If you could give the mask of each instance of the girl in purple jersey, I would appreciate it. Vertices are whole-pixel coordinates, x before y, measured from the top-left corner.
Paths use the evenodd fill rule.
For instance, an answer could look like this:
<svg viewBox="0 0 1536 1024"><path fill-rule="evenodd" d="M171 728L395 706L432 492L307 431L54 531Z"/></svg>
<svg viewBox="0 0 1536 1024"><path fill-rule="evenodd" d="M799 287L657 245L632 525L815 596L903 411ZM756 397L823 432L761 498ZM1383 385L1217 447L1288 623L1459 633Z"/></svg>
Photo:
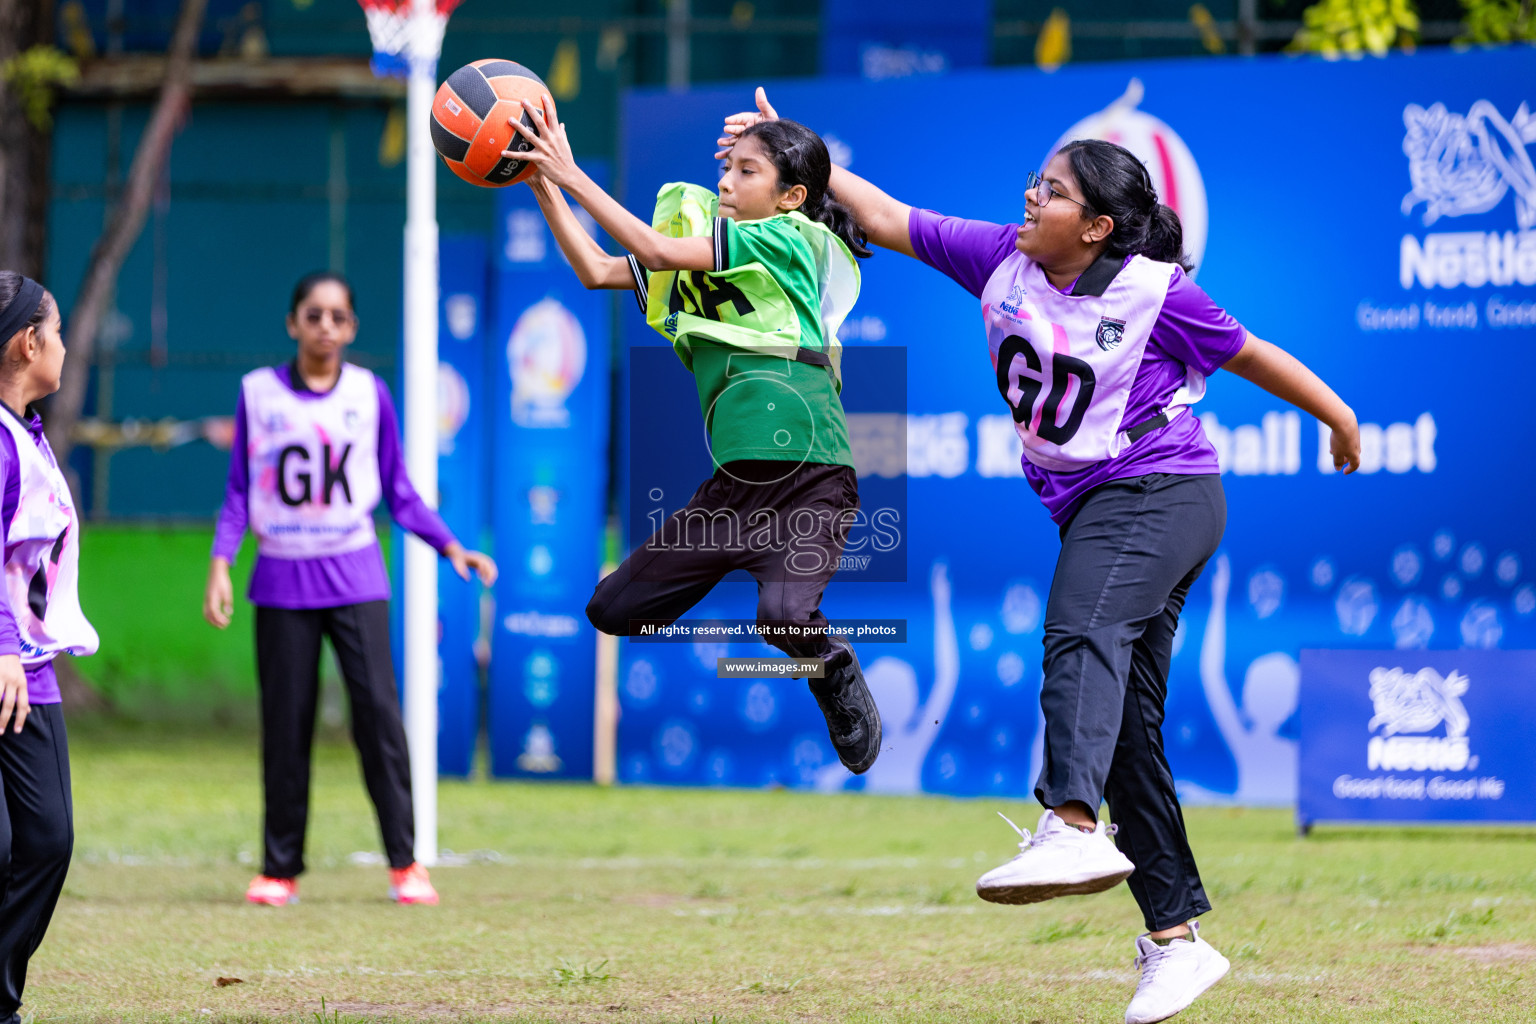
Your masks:
<svg viewBox="0 0 1536 1024"><path fill-rule="evenodd" d="M40 284L12 271L0 271L0 450L0 534L4 539L4 589L0 596L0 1024L17 1024L28 962L42 940L63 887L73 844L71 785L66 733L53 661L59 653L90 654L97 649L97 635L80 610L77 591L79 525L68 486L44 436L41 421L29 406L58 389L64 360L60 315L54 298Z"/></svg>
<svg viewBox="0 0 1536 1024"><path fill-rule="evenodd" d="M220 511L205 594L204 617L218 629L228 627L234 607L229 570L248 526L258 539L258 554L248 590L255 614L256 651L261 700L265 816L263 869L246 891L249 902L280 906L296 899L303 858L322 637L329 636L349 694L353 733L391 868L390 896L398 902L435 904L439 900L425 869L413 860L414 829L408 753L392 667L388 618L389 585L372 517L381 496L397 522L442 553L465 581L473 569L487 587L495 581L496 567L487 555L465 550L413 487L405 471L395 411L386 385L370 372L342 359L358 328L351 286L337 273L314 273L298 281L286 325L299 350L290 364L256 370L244 378L236 413L225 501Z"/></svg>
<svg viewBox="0 0 1536 1024"><path fill-rule="evenodd" d="M872 243L915 257L946 274L981 300L995 382L1024 445L1023 473L1060 529L1062 545L1046 611L1041 702L1045 720L1044 764L1034 792L1046 809L1034 834L1021 829L1020 855L978 880L978 895L998 903L1028 903L1106 889L1128 879L1149 931L1135 940L1142 977L1126 1014L1127 1024L1146 1024L1175 1015L1225 974L1229 963L1199 936L1197 917L1210 909L1188 841L1161 734L1174 634L1187 592L1219 544L1227 516L1216 454L1187 405L1203 395L1206 375L1226 368L1316 417L1331 428L1334 463L1350 473L1359 465L1359 432L1355 414L1326 384L1291 355L1249 333L1188 278L1179 217L1159 201L1147 170L1130 152L1110 142L1068 142L1027 184L1024 222L998 225L911 208L842 168L834 168L831 185L865 228ZM728 118L722 148L752 124L777 116L759 88L757 110ZM1117 824L1095 820L1103 800Z"/></svg>

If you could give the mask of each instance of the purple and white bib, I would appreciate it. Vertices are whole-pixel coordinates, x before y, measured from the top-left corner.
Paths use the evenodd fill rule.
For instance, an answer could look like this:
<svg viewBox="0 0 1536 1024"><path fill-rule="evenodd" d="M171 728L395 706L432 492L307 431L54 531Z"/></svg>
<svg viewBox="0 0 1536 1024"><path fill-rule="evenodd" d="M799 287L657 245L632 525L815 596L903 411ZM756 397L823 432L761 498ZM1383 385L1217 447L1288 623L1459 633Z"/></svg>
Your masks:
<svg viewBox="0 0 1536 1024"><path fill-rule="evenodd" d="M247 422L248 509L250 526L263 556L292 559L323 557L360 549L377 541L371 514L382 496L377 449L379 410L377 386L372 372L346 363L334 388L324 395L298 395L269 367L246 374L242 383Z"/></svg>
<svg viewBox="0 0 1536 1024"><path fill-rule="evenodd" d="M19 630L22 664L28 668L44 665L61 653L92 655L99 647L98 635L81 610L78 593L79 523L66 480L45 443L40 447L16 416L0 416L13 438L17 455L19 491L16 510L5 539L8 552L4 567L6 592Z"/></svg>
<svg viewBox="0 0 1536 1024"><path fill-rule="evenodd" d="M999 389L1012 412L1016 430L1023 442L1025 459L1037 467L1056 472L1071 472L1116 457L1128 443L1124 415L1131 388L1169 287L1175 265L1133 256L1101 295L1068 295L1051 286L1038 264L1015 251L994 270L980 294L987 337ZM1185 383L1163 410L1170 418L1204 395L1204 376L1190 368Z"/></svg>

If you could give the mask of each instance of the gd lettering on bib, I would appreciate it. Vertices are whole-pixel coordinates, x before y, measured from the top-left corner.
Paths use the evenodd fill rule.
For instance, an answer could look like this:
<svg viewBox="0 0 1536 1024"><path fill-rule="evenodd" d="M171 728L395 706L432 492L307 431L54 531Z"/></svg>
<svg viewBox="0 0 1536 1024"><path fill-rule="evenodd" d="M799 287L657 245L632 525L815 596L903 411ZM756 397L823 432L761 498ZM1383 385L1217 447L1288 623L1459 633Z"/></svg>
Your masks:
<svg viewBox="0 0 1536 1024"><path fill-rule="evenodd" d="M1076 471L1117 456L1127 444L1124 411L1149 338L1166 297L1174 266L1133 255L1102 295L1066 295L1051 285L1036 262L1015 251L994 271L981 296L990 354L999 390L1010 410L1027 459L1039 468L1060 472ZM1171 417L1204 395L1204 376L1189 368L1184 385L1163 410Z"/></svg>

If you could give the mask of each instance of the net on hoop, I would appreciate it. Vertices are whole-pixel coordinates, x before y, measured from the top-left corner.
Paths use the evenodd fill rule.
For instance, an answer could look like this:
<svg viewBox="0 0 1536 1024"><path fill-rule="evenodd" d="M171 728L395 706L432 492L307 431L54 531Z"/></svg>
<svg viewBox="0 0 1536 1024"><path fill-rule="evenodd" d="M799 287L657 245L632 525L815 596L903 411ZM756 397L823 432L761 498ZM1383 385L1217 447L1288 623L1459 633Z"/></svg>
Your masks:
<svg viewBox="0 0 1536 1024"><path fill-rule="evenodd" d="M421 56L434 63L440 55L447 18L462 0L435 0L435 9L431 18L421 21L414 17L414 0L358 0L364 11L374 53L371 65L375 75L408 76L412 57Z"/></svg>

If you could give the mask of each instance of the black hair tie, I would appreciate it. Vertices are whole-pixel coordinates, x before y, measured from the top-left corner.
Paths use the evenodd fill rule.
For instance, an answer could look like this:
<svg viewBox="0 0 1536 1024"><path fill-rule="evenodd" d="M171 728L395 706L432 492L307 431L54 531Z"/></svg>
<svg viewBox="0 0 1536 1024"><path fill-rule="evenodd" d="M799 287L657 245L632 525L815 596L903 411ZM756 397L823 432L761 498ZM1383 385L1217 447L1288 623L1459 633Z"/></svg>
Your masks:
<svg viewBox="0 0 1536 1024"><path fill-rule="evenodd" d="M46 293L42 285L28 277L22 276L19 290L10 304L0 311L0 345L7 344L11 337L23 328L38 310Z"/></svg>

